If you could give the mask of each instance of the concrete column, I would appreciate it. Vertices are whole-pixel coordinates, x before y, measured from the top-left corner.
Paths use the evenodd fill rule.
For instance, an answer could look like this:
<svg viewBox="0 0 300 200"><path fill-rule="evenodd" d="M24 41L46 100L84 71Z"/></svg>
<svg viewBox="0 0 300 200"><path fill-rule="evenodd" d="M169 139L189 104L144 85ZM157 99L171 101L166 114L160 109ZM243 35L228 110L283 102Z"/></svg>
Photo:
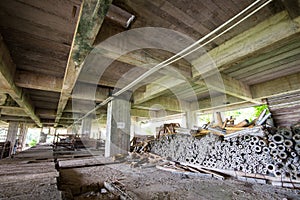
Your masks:
<svg viewBox="0 0 300 200"><path fill-rule="evenodd" d="M91 134L92 118L88 117L84 118L82 122L81 133L81 137L84 138L90 138Z"/></svg>
<svg viewBox="0 0 300 200"><path fill-rule="evenodd" d="M219 121L217 113L220 113L221 118L222 122L225 120L225 113L223 112L214 112L213 114L213 118L211 122L212 124L217 125L218 125L218 121Z"/></svg>
<svg viewBox="0 0 300 200"><path fill-rule="evenodd" d="M108 104L107 119L106 141L105 146L105 156L107 157L112 156L118 154L127 154L127 153L130 149L130 130L131 122L130 111L131 103L125 98L126 99L115 98Z"/></svg>
<svg viewBox="0 0 300 200"><path fill-rule="evenodd" d="M47 135L50 133L50 129L48 129L48 134L46 133L44 128L42 128L41 131L40 135L40 139L39 143L46 143L47 139Z"/></svg>
<svg viewBox="0 0 300 200"><path fill-rule="evenodd" d="M8 130L7 137L6 141L10 141L11 142L11 146L9 155L11 155L13 153L13 149L16 141L18 131L18 127L19 123L17 122L10 122L9 125Z"/></svg>
<svg viewBox="0 0 300 200"><path fill-rule="evenodd" d="M188 111L184 114L186 114L186 127L189 129L191 129L198 126L198 121L196 113L198 112L195 111Z"/></svg>
<svg viewBox="0 0 300 200"><path fill-rule="evenodd" d="M21 123L23 124L20 124L20 132L19 141L21 145L21 151L25 148L26 144L27 131L28 131L27 127L25 123Z"/></svg>

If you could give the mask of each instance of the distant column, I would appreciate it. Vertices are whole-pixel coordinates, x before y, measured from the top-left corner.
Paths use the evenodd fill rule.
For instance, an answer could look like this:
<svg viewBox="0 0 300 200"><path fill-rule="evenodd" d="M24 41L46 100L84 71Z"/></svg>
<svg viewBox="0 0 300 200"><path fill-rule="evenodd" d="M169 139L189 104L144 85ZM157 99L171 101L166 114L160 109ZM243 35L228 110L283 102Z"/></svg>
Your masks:
<svg viewBox="0 0 300 200"><path fill-rule="evenodd" d="M46 143L47 137L47 133L44 132L42 128L41 131L40 136L39 143Z"/></svg>
<svg viewBox="0 0 300 200"><path fill-rule="evenodd" d="M28 130L26 125L27 124L24 123L20 124L20 132L19 141L21 145L21 151L25 148L26 144L27 130Z"/></svg>
<svg viewBox="0 0 300 200"><path fill-rule="evenodd" d="M189 129L194 128L192 127L198 126L198 122L196 114L196 111L188 111L184 114L186 114L186 127Z"/></svg>
<svg viewBox="0 0 300 200"><path fill-rule="evenodd" d="M87 117L85 118L84 118L82 122L81 135L82 138L90 138L91 134L92 118L88 117Z"/></svg>
<svg viewBox="0 0 300 200"><path fill-rule="evenodd" d="M130 131L131 121L130 112L131 104L127 98L121 99L123 98L115 98L108 104L107 117L106 143L105 144L105 156L107 157L112 156L118 154L127 154L130 149Z"/></svg>
<svg viewBox="0 0 300 200"><path fill-rule="evenodd" d="M11 145L10 146L10 151L9 155L11 155L13 153L13 149L16 141L18 131L18 127L19 123L17 122L10 122L9 125L8 130L7 137L6 141L10 141Z"/></svg>

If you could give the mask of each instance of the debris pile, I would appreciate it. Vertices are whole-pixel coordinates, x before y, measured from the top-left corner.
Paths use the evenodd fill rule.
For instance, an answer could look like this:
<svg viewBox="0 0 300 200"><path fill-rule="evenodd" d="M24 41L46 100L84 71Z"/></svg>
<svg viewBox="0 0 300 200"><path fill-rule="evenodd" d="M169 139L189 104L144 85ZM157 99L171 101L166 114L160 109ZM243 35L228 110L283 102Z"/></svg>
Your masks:
<svg viewBox="0 0 300 200"><path fill-rule="evenodd" d="M130 143L130 152L142 153L143 152L149 152L150 150L150 146L151 142L155 140L154 136L134 136Z"/></svg>
<svg viewBox="0 0 300 200"><path fill-rule="evenodd" d="M235 134L234 137L225 138L216 136L211 134L205 136L199 139L188 135L177 135L165 136L159 141L153 145L152 152L165 157L171 157L173 160L211 168L241 171L247 173L254 173L279 177L284 177L292 179L300 179L300 164L299 160L300 150L300 140L299 127L295 125L291 130L284 128L279 128L274 131L268 131L262 127L255 127L241 134Z"/></svg>

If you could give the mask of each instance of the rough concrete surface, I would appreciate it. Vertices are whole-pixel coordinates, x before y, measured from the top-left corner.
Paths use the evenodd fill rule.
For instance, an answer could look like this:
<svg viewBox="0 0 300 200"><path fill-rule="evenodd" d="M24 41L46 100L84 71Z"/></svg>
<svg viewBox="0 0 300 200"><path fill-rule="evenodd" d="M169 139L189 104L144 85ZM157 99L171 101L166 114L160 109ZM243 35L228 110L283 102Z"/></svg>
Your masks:
<svg viewBox="0 0 300 200"><path fill-rule="evenodd" d="M83 195L85 195L86 199L105 199L103 196L97 198L97 193L103 186L103 181L116 181L123 186L123 189L134 199L156 200L173 199L189 199L193 200L198 199L223 199L221 200L230 199L260 199L276 199L281 200L285 198L288 199L299 199L300 195L300 191L299 190L276 187L269 185L252 184L232 179L227 179L223 181L211 178L191 177L164 171L154 168L141 169L139 168L131 168L129 164L123 163L121 164L116 164L103 166L80 168L61 170L61 178L59 182L62 189L67 190L72 190L75 194L74 199L83 199ZM108 197L106 199L112 199Z"/></svg>

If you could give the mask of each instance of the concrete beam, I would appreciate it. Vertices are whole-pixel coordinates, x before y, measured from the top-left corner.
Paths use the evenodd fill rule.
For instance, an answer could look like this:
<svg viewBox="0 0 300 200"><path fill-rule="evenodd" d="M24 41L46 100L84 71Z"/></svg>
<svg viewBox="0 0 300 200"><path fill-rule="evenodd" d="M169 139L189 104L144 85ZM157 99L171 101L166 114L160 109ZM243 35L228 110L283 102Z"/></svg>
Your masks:
<svg viewBox="0 0 300 200"><path fill-rule="evenodd" d="M146 86L145 92L135 92L134 95L134 104L139 104L147 101L157 97L164 93L169 89L171 89L181 84L186 82L183 80L181 80L175 77L170 77L166 76L154 81Z"/></svg>
<svg viewBox="0 0 300 200"><path fill-rule="evenodd" d="M162 60L157 59L152 56L146 56L141 52L132 52L128 54L120 56L112 50L106 49L106 51L102 51L105 53L102 55L108 58L115 59L117 56L117 60L124 63L139 67L141 67L148 70L151 67L155 64L159 64ZM187 78L191 78L191 74L192 74L190 66L177 66L177 64L172 64L167 68L163 68L159 70L159 73L168 77L171 74L176 75L172 69L176 69L183 76ZM181 78L178 75L177 78Z"/></svg>
<svg viewBox="0 0 300 200"><path fill-rule="evenodd" d="M251 91L253 95L254 98L258 98L262 99L263 98L267 98L275 96L287 94L295 92L300 91L300 73L295 73L297 74L293 74L286 76L274 79L270 81L265 82L254 85L251 86Z"/></svg>
<svg viewBox="0 0 300 200"><path fill-rule="evenodd" d="M4 44L2 36L0 36L0 82L1 90L2 90L9 94L12 98L19 106L23 108L26 113L38 126L43 126L40 122L40 120L35 113L35 110L33 105L31 102L29 97L22 89L15 85L14 81L15 65L12 60L10 56L10 54L5 44Z"/></svg>
<svg viewBox="0 0 300 200"><path fill-rule="evenodd" d="M61 92L62 86L62 79L54 76L39 74L23 71L17 71L15 77L15 84L20 87L25 88L35 89L49 91L57 92Z"/></svg>
<svg viewBox="0 0 300 200"><path fill-rule="evenodd" d="M23 117L28 116L24 111L25 110L17 108L11 107L5 107L1 109L1 115L15 116L19 116Z"/></svg>
<svg viewBox="0 0 300 200"><path fill-rule="evenodd" d="M225 96L223 95L219 96L215 97L202 99L197 102L193 102L191 103L191 107L196 111L200 111L204 113L208 113L217 112L215 111L221 112L225 111L232 110L259 105L252 102L249 102L239 98L228 95Z"/></svg>
<svg viewBox="0 0 300 200"><path fill-rule="evenodd" d="M158 111L159 110L173 111L177 112L181 112L186 111L190 109L190 103L186 101L182 100L179 100L175 98L172 98L160 96L158 97L142 103L133 105L133 109L134 108Z"/></svg>
<svg viewBox="0 0 300 200"><path fill-rule="evenodd" d="M77 24L77 28L75 32L71 50L69 57L65 75L64 77L62 90L57 110L57 114L55 122L58 123L62 114L62 113L66 106L79 75L82 68L84 59L89 53L92 49L93 44L102 24L112 0L85 0L81 6L80 11L79 18Z"/></svg>
<svg viewBox="0 0 300 200"><path fill-rule="evenodd" d="M220 73L220 77L214 75L205 78L206 82L202 79L195 81L195 83L202 85L206 85L210 91L212 88L212 90L220 92L226 94L255 103L262 103L260 102L262 101L253 99L252 96L249 86L245 84L241 81L235 79L223 73Z"/></svg>
<svg viewBox="0 0 300 200"><path fill-rule="evenodd" d="M170 111L166 111L163 113L162 113L159 111L150 110L140 109L131 109L130 113L132 118L132 116L137 117L152 118L161 117L163 117L159 115L163 114L167 116L177 114L179 114L179 112Z"/></svg>
<svg viewBox="0 0 300 200"><path fill-rule="evenodd" d="M287 12L283 11L275 15L260 23L254 27L231 39L214 49L207 53L209 56L205 55L195 59L192 63L193 66L201 67L201 75L198 70L194 69L193 72L193 77L198 77L198 76L207 74L212 72L212 69L216 69L216 68L220 71L230 68L234 64L235 64L252 55L254 55L261 50L264 50L290 37L294 36L298 33L300 33L300 17L298 17L293 20L291 20ZM211 61L215 61L213 65Z"/></svg>
<svg viewBox="0 0 300 200"><path fill-rule="evenodd" d="M98 87L94 85L90 84L82 83L80 83L76 85L73 91L72 97L73 99L90 100L94 100L98 102L101 102L105 100L109 95L110 91L108 88Z"/></svg>
<svg viewBox="0 0 300 200"><path fill-rule="evenodd" d="M285 7L291 18L293 19L299 16L300 16L300 2L297 0L281 0L281 1Z"/></svg>

